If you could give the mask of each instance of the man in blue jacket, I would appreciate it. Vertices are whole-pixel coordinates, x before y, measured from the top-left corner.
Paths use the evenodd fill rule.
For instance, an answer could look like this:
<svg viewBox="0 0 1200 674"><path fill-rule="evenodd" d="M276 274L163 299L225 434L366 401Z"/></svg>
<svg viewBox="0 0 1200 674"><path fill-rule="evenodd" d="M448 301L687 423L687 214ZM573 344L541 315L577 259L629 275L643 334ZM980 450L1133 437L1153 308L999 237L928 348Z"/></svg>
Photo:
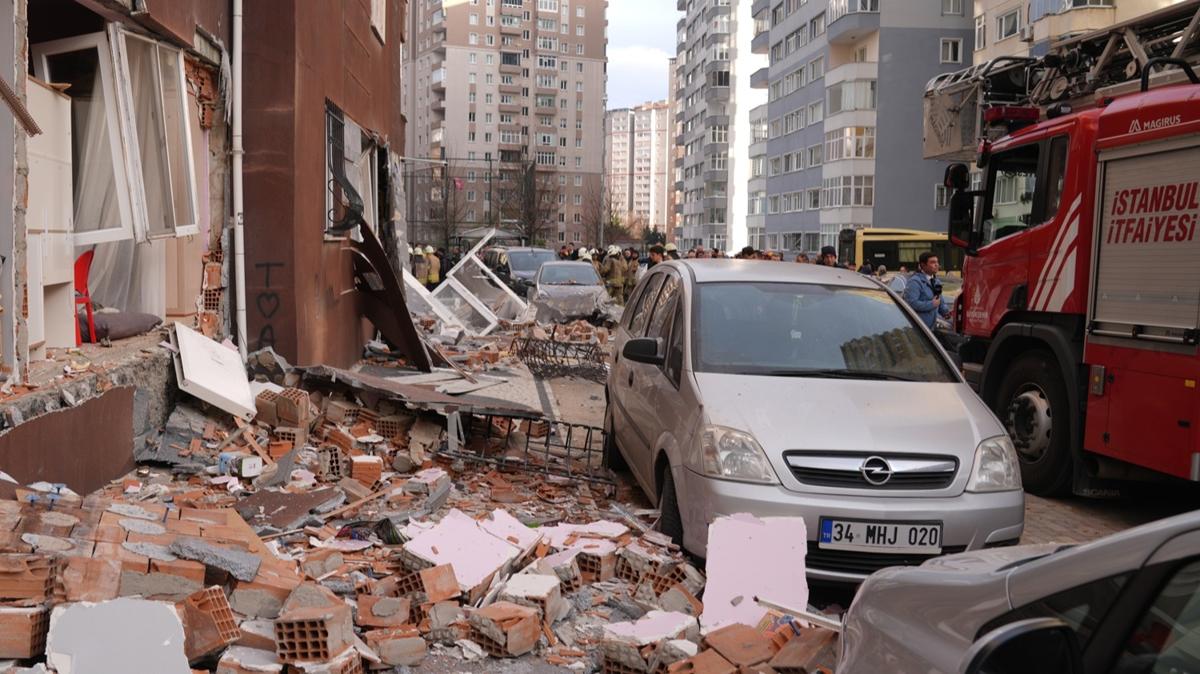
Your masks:
<svg viewBox="0 0 1200 674"><path fill-rule="evenodd" d="M903 298L930 329L934 328L938 314L947 319L950 314L950 305L942 301L942 285L936 276L939 269L939 261L937 256L931 252L924 252L919 257L919 269L908 281L903 293Z"/></svg>

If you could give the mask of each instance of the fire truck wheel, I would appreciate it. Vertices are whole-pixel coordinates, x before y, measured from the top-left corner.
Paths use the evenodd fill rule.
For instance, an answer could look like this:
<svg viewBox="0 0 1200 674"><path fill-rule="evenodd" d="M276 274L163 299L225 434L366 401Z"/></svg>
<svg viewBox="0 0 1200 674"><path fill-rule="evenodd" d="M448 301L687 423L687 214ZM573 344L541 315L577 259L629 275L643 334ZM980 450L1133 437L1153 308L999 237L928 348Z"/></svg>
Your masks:
<svg viewBox="0 0 1200 674"><path fill-rule="evenodd" d="M1004 424L1017 450L1024 488L1031 493L1044 496L1064 493L1070 487L1072 460L1070 455L1068 397L1063 383L1057 375L1058 365L1048 352L1038 350L1024 354L1011 363L1000 385L992 408Z"/></svg>

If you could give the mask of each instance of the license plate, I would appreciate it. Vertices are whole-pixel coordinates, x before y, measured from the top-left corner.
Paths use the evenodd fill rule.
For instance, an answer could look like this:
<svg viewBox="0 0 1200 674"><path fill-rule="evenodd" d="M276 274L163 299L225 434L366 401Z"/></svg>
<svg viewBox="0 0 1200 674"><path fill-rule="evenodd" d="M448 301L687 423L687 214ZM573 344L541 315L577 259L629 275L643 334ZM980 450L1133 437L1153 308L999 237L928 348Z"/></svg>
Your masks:
<svg viewBox="0 0 1200 674"><path fill-rule="evenodd" d="M821 518L818 543L820 548L870 552L895 553L940 554L942 542L942 523L916 523L878 522Z"/></svg>

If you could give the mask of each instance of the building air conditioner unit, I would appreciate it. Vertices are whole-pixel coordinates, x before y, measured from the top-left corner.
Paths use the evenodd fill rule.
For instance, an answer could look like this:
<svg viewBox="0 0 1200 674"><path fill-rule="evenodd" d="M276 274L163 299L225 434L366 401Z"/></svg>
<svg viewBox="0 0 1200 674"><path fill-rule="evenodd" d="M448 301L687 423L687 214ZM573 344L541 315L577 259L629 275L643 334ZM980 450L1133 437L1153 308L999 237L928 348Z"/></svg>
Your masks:
<svg viewBox="0 0 1200 674"><path fill-rule="evenodd" d="M1020 28L1019 35L1021 41L1032 43L1034 40L1034 25L1025 25Z"/></svg>

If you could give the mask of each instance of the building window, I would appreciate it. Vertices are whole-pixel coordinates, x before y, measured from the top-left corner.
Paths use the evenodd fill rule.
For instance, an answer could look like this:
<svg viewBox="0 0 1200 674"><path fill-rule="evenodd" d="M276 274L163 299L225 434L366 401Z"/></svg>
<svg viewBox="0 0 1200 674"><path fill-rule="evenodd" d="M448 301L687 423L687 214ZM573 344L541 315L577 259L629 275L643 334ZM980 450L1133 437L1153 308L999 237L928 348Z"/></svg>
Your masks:
<svg viewBox="0 0 1200 674"><path fill-rule="evenodd" d="M949 201L949 192L945 185L939 183L935 185L935 194L934 209L943 209L948 207Z"/></svg>
<svg viewBox="0 0 1200 674"><path fill-rule="evenodd" d="M963 6L962 4L963 0L942 0L942 15L952 15L961 16L963 13Z"/></svg>
<svg viewBox="0 0 1200 674"><path fill-rule="evenodd" d="M191 112L184 72L184 57L178 49L112 27L108 33L92 33L33 46L34 74L44 81L72 85L64 93L73 98L74 134L70 140L75 158L74 211L88 216L74 219L73 242L79 246L134 238L138 240L195 234L199 222L193 154Z"/></svg>
<svg viewBox="0 0 1200 674"><path fill-rule="evenodd" d="M823 104L821 101L817 101L808 105L808 124L810 125L818 123L823 120Z"/></svg>
<svg viewBox="0 0 1200 674"><path fill-rule="evenodd" d="M876 106L876 80L858 80L839 83L826 88L827 115L831 115L850 110L874 110Z"/></svg>
<svg viewBox="0 0 1200 674"><path fill-rule="evenodd" d="M996 40L1000 41L1016 35L1019 31L1020 27L1020 7L997 17L996 22Z"/></svg>
<svg viewBox="0 0 1200 674"><path fill-rule="evenodd" d="M478 45L478 35L475 33L470 33L468 39L469 45Z"/></svg>
<svg viewBox="0 0 1200 674"><path fill-rule="evenodd" d="M1067 9L1083 7L1114 7L1114 0L1065 0Z"/></svg>
<svg viewBox="0 0 1200 674"><path fill-rule="evenodd" d="M940 61L944 64L958 64L962 62L962 40L959 38L942 38L940 41Z"/></svg>
<svg viewBox="0 0 1200 674"><path fill-rule="evenodd" d="M974 48L977 51L984 49L986 46L986 15L980 15L975 18L975 25Z"/></svg>
<svg viewBox="0 0 1200 674"><path fill-rule="evenodd" d="M478 25L478 14L472 12L469 16L469 25Z"/></svg>
<svg viewBox="0 0 1200 674"><path fill-rule="evenodd" d="M808 67L808 82L813 82L823 76L824 72L824 57L820 56L809 62Z"/></svg>

